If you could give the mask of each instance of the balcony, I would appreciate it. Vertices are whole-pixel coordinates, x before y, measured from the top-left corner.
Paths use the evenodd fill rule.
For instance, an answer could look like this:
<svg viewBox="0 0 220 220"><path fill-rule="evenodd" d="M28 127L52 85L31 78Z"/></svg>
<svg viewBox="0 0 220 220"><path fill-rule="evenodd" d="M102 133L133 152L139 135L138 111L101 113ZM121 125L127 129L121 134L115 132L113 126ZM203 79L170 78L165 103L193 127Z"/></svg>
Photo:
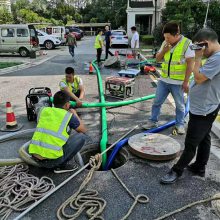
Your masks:
<svg viewBox="0 0 220 220"><path fill-rule="evenodd" d="M143 8L154 7L154 4L152 0L129 0L129 4L131 8Z"/></svg>

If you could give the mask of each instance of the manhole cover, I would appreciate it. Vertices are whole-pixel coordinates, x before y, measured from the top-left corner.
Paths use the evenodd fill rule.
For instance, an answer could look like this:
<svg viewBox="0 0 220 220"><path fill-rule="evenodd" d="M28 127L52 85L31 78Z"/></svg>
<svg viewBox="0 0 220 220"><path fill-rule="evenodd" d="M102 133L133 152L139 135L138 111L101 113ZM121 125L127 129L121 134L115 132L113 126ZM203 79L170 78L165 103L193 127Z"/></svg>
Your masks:
<svg viewBox="0 0 220 220"><path fill-rule="evenodd" d="M156 160L169 160L173 159L177 157L180 151L181 147L180 145L177 141L170 137L160 134L146 134L140 133L142 134L138 134L131 137L128 142L132 153L140 157L145 159Z"/></svg>
<svg viewBox="0 0 220 220"><path fill-rule="evenodd" d="M220 199L220 193L217 194L213 197L218 198L219 198L218 200L213 200L212 202L212 206L214 209L217 216L220 217Z"/></svg>

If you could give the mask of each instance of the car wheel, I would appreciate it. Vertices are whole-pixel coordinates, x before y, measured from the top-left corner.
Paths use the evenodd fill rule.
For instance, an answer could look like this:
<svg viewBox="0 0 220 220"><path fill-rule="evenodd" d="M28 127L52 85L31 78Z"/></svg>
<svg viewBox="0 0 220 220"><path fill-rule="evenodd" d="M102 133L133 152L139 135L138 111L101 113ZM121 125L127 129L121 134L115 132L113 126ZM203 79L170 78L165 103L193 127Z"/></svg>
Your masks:
<svg viewBox="0 0 220 220"><path fill-rule="evenodd" d="M29 55L29 51L25 48L20 48L19 51L20 56L25 57L27 57Z"/></svg>
<svg viewBox="0 0 220 220"><path fill-rule="evenodd" d="M54 48L54 43L51 41L45 41L44 45L47 50L50 50Z"/></svg>

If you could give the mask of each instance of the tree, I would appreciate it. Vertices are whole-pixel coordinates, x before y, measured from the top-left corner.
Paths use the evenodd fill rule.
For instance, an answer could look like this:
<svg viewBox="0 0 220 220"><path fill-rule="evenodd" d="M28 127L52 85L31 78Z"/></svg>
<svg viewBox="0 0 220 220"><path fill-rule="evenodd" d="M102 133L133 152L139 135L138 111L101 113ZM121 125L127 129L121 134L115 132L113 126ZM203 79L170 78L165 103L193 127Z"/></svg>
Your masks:
<svg viewBox="0 0 220 220"><path fill-rule="evenodd" d="M200 29L203 27L206 12L207 6L208 5L199 0L173 0L175 1L170 1L166 4L166 8L162 11L162 20L163 24L171 20L175 20L180 22L181 32L186 36L190 38L192 38L195 33ZM209 27L213 28L218 34L220 37L220 2L216 0L212 0L210 3L210 8L208 16L209 23Z"/></svg>
<svg viewBox="0 0 220 220"><path fill-rule="evenodd" d="M2 7L1 9L0 7L0 24L4 24L11 23L13 22L13 18L11 13L9 12L8 11L6 8Z"/></svg>

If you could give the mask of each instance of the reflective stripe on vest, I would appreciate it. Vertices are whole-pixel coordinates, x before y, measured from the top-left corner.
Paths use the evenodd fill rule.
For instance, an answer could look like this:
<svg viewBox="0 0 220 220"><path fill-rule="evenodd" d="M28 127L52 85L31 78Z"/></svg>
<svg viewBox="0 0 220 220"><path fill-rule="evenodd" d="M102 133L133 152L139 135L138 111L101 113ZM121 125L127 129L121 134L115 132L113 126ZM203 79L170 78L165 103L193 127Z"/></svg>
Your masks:
<svg viewBox="0 0 220 220"><path fill-rule="evenodd" d="M178 44L175 48L172 54L171 54L169 50L164 56L164 62L162 63L162 67L161 76L164 78L168 78L168 77L175 80L179 80L183 81L185 79L185 75L187 67L187 65L185 59L185 53L191 41L188 39L184 37L183 38ZM171 56L172 55L172 59L170 61Z"/></svg>
<svg viewBox="0 0 220 220"><path fill-rule="evenodd" d="M69 137L69 135L66 130L69 122L72 116L72 114L63 109L47 107L46 107L41 110L39 117L39 121L35 132L29 146L29 153L32 154L36 154L41 156L42 157L50 159L56 159L63 156L63 146L67 141Z"/></svg>
<svg viewBox="0 0 220 220"><path fill-rule="evenodd" d="M101 48L100 41L100 39L101 35L97 35L95 41L95 45L93 46L97 49ZM101 39L101 41L102 41L102 40Z"/></svg>
<svg viewBox="0 0 220 220"><path fill-rule="evenodd" d="M78 76L74 76L74 88L72 87L72 83L67 82L66 79L63 79L61 82L65 83L72 93L77 93L79 89L80 77ZM62 90L64 89L60 87L61 91Z"/></svg>

